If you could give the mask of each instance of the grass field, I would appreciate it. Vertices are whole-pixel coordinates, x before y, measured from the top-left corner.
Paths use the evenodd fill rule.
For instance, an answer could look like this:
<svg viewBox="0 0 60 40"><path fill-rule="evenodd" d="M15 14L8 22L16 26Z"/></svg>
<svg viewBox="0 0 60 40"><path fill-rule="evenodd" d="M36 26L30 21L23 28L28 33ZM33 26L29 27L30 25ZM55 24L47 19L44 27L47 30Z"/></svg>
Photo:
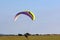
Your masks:
<svg viewBox="0 0 60 40"><path fill-rule="evenodd" d="M28 36L28 39L24 36L0 36L0 40L56 40L60 40L60 35L56 35L54 36Z"/></svg>

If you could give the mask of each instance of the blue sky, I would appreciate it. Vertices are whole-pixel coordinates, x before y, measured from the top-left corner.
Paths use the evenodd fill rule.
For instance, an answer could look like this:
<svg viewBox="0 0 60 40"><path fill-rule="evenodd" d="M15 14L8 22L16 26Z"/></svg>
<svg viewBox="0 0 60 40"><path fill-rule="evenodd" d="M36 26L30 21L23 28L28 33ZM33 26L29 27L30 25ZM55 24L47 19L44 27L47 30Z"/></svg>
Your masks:
<svg viewBox="0 0 60 40"><path fill-rule="evenodd" d="M60 0L0 0L0 34L15 34L22 33L22 34L27 32L30 33L37 33L41 34L52 33L58 33L59 35L60 31ZM36 16L36 20L34 21L33 21L28 17L25 15L21 15L17 21L15 23L14 21L14 17L18 12L23 11L25 10L29 10L32 11L35 15Z"/></svg>

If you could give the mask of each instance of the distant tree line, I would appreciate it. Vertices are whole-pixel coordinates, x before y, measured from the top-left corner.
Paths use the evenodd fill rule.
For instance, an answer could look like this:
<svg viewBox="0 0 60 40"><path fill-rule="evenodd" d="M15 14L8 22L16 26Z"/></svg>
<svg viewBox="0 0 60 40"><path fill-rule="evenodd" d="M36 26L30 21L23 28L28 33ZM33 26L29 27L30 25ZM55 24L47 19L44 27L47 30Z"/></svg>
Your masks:
<svg viewBox="0 0 60 40"><path fill-rule="evenodd" d="M34 34L26 33L24 34L16 34L18 35L11 34L5 35L7 34L0 34L0 36L51 36L56 35L60 35L60 34Z"/></svg>

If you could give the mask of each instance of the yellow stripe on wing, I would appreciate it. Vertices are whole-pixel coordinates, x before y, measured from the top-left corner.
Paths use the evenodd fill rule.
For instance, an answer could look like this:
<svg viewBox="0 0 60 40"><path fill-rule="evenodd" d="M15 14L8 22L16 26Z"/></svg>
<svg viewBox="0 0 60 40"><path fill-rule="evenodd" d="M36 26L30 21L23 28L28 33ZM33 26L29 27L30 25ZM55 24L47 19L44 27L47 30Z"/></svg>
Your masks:
<svg viewBox="0 0 60 40"><path fill-rule="evenodd" d="M30 11L30 13L32 16L32 20L35 20L35 16L34 13Z"/></svg>

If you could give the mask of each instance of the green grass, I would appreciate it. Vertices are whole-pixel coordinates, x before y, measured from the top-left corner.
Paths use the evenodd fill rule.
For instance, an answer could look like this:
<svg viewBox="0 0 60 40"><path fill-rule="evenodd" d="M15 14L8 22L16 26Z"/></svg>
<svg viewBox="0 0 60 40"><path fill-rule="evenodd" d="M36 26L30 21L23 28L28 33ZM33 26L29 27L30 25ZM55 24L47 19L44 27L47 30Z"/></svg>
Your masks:
<svg viewBox="0 0 60 40"><path fill-rule="evenodd" d="M58 35L54 35L56 36L28 36L28 39L24 37L26 36L0 36L0 40L56 40L60 40L60 36Z"/></svg>

